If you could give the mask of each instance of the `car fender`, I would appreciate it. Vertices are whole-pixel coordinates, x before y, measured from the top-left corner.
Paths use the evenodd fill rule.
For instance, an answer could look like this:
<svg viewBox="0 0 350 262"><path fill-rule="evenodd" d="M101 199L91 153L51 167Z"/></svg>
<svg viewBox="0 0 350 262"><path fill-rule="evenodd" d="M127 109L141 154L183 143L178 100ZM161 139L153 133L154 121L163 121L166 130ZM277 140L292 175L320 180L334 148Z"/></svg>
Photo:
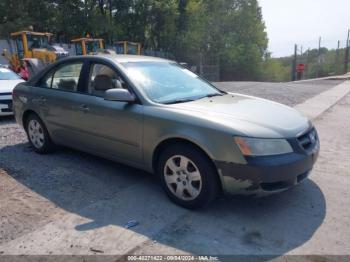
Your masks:
<svg viewBox="0 0 350 262"><path fill-rule="evenodd" d="M213 128L206 128L192 124L169 120L162 119L162 120L147 119L144 126L143 149L145 165L149 167L147 168L152 169L153 163L153 158L156 148L165 141L172 139L180 139L194 144L204 151L211 160L215 160L245 164L246 162L235 143L232 134L222 132Z"/></svg>

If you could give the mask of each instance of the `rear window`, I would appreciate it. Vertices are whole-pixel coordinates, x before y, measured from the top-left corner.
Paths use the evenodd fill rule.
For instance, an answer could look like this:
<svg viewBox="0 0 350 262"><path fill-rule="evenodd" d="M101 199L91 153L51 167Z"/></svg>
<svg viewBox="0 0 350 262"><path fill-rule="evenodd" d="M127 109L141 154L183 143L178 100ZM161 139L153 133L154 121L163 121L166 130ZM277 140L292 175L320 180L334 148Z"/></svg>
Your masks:
<svg viewBox="0 0 350 262"><path fill-rule="evenodd" d="M79 80L81 71L83 64L82 62L74 62L72 63L64 64L56 68L45 76L41 81L40 87L41 86L42 87L62 90L76 92L77 90Z"/></svg>

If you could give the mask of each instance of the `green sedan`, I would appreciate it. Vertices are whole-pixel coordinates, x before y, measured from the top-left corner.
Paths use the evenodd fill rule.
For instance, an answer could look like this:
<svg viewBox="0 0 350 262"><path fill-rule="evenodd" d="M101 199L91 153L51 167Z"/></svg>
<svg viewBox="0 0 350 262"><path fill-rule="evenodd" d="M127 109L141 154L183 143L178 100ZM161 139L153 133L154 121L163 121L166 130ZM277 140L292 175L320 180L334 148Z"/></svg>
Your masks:
<svg viewBox="0 0 350 262"><path fill-rule="evenodd" d="M50 152L58 145L70 147L129 165L154 173L158 176L167 195L176 203L187 208L198 208L210 203L221 193L259 195L269 194L284 191L307 179L319 153L319 140L316 130L309 120L293 109L277 103L253 97L221 91L189 70L172 61L150 57L118 55L100 55L98 56L79 56L62 59L46 68L29 81L16 86L13 92L13 105L17 122L24 127L31 145L37 153L44 154Z"/></svg>

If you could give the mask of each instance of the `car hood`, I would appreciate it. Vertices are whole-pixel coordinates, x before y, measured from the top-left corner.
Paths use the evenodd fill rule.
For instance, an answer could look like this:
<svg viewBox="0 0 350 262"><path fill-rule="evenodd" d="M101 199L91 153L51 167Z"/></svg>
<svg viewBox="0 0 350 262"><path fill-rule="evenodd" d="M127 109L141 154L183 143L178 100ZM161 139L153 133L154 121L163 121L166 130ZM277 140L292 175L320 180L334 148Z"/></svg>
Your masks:
<svg viewBox="0 0 350 262"><path fill-rule="evenodd" d="M271 101L254 97L237 94L227 94L227 95L209 98L205 98L190 102L171 105L178 110L185 110L187 114L191 114L225 126L230 127L242 134L249 136L260 137L274 137L278 138L283 137L285 138L298 136L307 129L310 128L311 123L308 119L293 108Z"/></svg>
<svg viewBox="0 0 350 262"><path fill-rule="evenodd" d="M18 80L0 80L0 94L3 93L11 93L15 86L20 83L25 82L21 79L16 79Z"/></svg>

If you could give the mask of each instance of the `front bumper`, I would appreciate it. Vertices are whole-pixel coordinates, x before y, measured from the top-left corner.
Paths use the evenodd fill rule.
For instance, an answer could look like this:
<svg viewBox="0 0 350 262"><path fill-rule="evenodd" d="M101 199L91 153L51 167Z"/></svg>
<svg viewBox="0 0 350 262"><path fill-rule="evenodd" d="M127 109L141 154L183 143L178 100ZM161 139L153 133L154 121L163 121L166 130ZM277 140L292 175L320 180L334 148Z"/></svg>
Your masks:
<svg viewBox="0 0 350 262"><path fill-rule="evenodd" d="M253 194L262 195L280 192L288 189L304 181L309 175L318 157L320 146L318 138L311 147L306 150L302 147L297 139L288 140L295 151L293 153L276 156L252 157L246 157L247 164L244 165L219 161L214 161L219 173L225 193L234 194Z"/></svg>
<svg viewBox="0 0 350 262"><path fill-rule="evenodd" d="M7 94L1 94L0 97L0 116L12 115L13 114L13 110L12 101L11 93Z"/></svg>

